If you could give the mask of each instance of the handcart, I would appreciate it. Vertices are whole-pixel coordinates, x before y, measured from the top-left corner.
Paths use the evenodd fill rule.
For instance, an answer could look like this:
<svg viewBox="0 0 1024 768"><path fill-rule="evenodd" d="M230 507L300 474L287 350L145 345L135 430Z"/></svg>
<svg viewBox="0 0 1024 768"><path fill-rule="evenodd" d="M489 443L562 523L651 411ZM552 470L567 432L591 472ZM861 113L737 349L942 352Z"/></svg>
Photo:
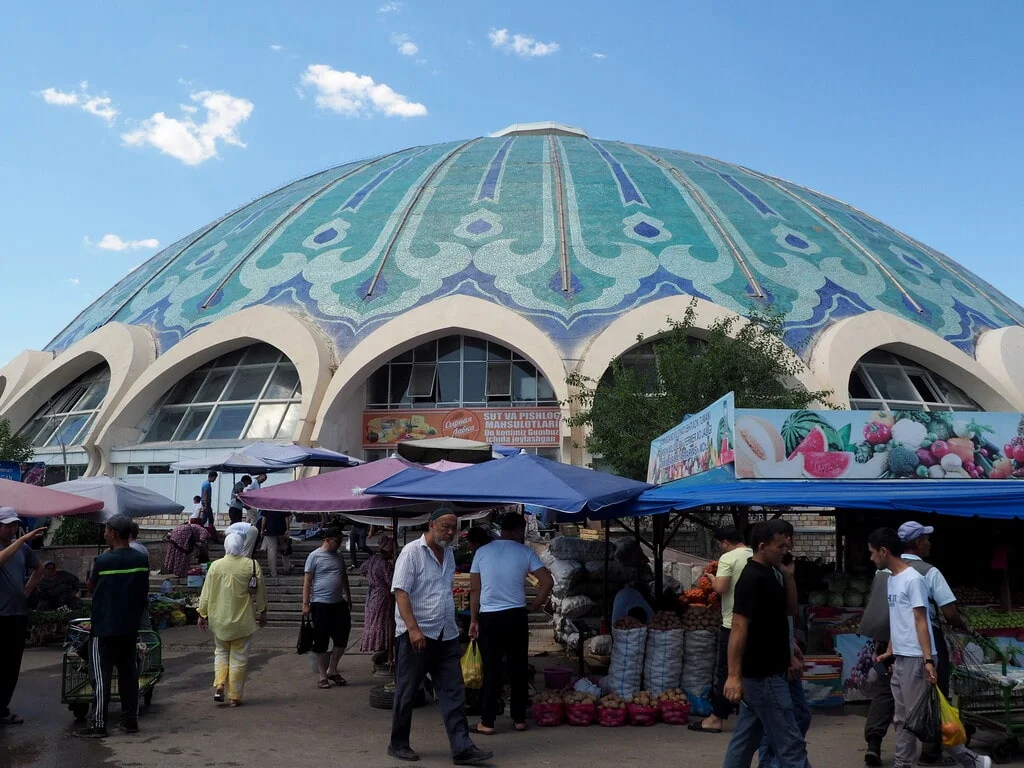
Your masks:
<svg viewBox="0 0 1024 768"><path fill-rule="evenodd" d="M89 646L91 634L91 623L89 619L76 619L69 622L62 660L62 676L61 703L66 704L77 720L85 719L93 702L93 689L91 680ZM152 630L139 630L137 643L139 678L139 695L141 706L150 706L156 684L163 674L161 641L159 634ZM111 701L119 701L118 675L115 667L111 683Z"/></svg>
<svg viewBox="0 0 1024 768"><path fill-rule="evenodd" d="M951 657L951 675L950 686L953 706L959 709L961 720L970 734L975 728L991 731L1004 737L993 745L991 753L994 762L1000 764L1009 763L1020 748L1019 738L1024 735L1024 667L1015 666L1009 654L990 638L975 634L969 636L958 634L946 637Z"/></svg>

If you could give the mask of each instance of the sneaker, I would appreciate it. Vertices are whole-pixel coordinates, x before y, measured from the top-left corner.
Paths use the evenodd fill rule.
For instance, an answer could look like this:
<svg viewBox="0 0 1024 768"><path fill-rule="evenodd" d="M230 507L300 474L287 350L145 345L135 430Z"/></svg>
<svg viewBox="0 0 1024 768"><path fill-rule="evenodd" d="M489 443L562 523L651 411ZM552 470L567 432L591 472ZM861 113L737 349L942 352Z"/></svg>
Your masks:
<svg viewBox="0 0 1024 768"><path fill-rule="evenodd" d="M389 745L387 749L387 754L397 759L412 762L419 761L421 756L409 747L393 747Z"/></svg>
<svg viewBox="0 0 1024 768"><path fill-rule="evenodd" d="M98 728L91 726L90 727L74 732L73 736L80 738L94 739L105 738L109 735L105 728Z"/></svg>
<svg viewBox="0 0 1024 768"><path fill-rule="evenodd" d="M134 734L139 732L138 720L123 720L118 725L119 729L126 733Z"/></svg>
<svg viewBox="0 0 1024 768"><path fill-rule="evenodd" d="M471 765L481 763L489 760L493 758L493 752L480 749L479 747L474 746L453 757L453 765Z"/></svg>
<svg viewBox="0 0 1024 768"><path fill-rule="evenodd" d="M982 755L977 755L975 758L975 764L976 768L992 768L993 761L990 757Z"/></svg>
<svg viewBox="0 0 1024 768"><path fill-rule="evenodd" d="M881 744L876 742L874 743L869 743L864 756L864 761L865 765L874 767L881 766Z"/></svg>

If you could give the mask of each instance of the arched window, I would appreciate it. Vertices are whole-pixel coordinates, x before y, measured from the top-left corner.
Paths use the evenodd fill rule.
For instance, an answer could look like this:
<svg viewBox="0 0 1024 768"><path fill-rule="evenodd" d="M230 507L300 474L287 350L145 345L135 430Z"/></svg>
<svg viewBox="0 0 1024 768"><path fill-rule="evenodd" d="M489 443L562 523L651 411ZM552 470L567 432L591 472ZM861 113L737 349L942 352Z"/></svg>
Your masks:
<svg viewBox="0 0 1024 768"><path fill-rule="evenodd" d="M83 442L91 427L107 393L110 381L110 368L104 363L97 366L78 378L49 400L20 430L20 434L29 438L33 446L38 448L76 445Z"/></svg>
<svg viewBox="0 0 1024 768"><path fill-rule="evenodd" d="M905 358L884 350L873 350L862 357L851 374L849 381L850 408L864 410L984 410L961 390L937 374Z"/></svg>
<svg viewBox="0 0 1024 768"><path fill-rule="evenodd" d="M646 384L647 390L651 393L659 391L659 378L657 354L655 348L657 339L643 342L619 356L616 361L625 368L636 372ZM696 337L687 337L687 345L693 355L700 355L706 345L705 341ZM601 378L599 386L612 381L614 377L614 366L610 366Z"/></svg>
<svg viewBox="0 0 1024 768"><path fill-rule="evenodd" d="M228 353L189 374L170 390L156 409L144 431L143 442L291 438L298 420L301 394L298 374L294 365L277 349L267 344L258 344Z"/></svg>
<svg viewBox="0 0 1024 768"><path fill-rule="evenodd" d="M449 336L422 344L396 357L380 368L369 378L366 388L366 407L373 409L445 408L505 406L556 406L558 402L553 389L542 373L521 355L497 343L465 336Z"/></svg>

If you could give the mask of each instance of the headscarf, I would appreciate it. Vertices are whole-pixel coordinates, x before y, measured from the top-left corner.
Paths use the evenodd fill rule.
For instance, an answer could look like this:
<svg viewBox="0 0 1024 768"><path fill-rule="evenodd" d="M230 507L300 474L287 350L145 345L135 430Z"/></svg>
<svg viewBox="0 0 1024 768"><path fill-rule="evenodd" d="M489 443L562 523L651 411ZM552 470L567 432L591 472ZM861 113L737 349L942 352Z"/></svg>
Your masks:
<svg viewBox="0 0 1024 768"><path fill-rule="evenodd" d="M242 556L244 543L242 538L239 534L231 533L226 536L224 540L224 550L227 555Z"/></svg>
<svg viewBox="0 0 1024 768"><path fill-rule="evenodd" d="M378 552L387 559L394 559L397 551L397 545L395 540L390 534L383 534L378 540Z"/></svg>

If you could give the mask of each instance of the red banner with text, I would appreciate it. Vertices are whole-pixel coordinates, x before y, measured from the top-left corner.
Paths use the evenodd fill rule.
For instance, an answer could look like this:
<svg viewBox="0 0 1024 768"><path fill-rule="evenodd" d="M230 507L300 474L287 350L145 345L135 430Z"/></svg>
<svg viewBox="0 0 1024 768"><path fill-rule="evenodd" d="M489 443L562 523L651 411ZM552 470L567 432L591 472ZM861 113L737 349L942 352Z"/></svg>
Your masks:
<svg viewBox="0 0 1024 768"><path fill-rule="evenodd" d="M412 411L363 412L363 444L365 448L384 448L393 446L400 441L437 437L452 437L517 447L556 447L560 445L562 417L560 408L503 408Z"/></svg>

